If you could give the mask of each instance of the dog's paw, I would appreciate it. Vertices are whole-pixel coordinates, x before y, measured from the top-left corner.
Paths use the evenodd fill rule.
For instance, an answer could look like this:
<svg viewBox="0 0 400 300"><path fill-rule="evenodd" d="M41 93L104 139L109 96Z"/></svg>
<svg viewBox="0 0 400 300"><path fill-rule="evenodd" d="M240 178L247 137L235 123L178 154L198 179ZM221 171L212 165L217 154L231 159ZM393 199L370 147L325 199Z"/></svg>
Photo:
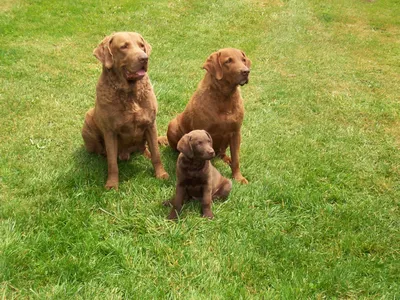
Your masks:
<svg viewBox="0 0 400 300"><path fill-rule="evenodd" d="M166 136L159 136L157 140L159 145L166 146L170 145L169 144L168 140Z"/></svg>
<svg viewBox="0 0 400 300"><path fill-rule="evenodd" d="M235 176L234 179L238 182L242 184L248 184L248 180L246 178L241 175L239 176Z"/></svg>
<svg viewBox="0 0 400 300"><path fill-rule="evenodd" d="M176 210L177 209L172 208L170 213L167 218L167 219L172 220L176 220L178 218L178 214Z"/></svg>
<svg viewBox="0 0 400 300"><path fill-rule="evenodd" d="M203 218L207 218L211 220L212 218L213 220L214 216L211 210L205 212L203 212L202 216Z"/></svg>
<svg viewBox="0 0 400 300"><path fill-rule="evenodd" d="M169 174L164 170L156 173L156 178L160 179L164 179L165 180L169 178Z"/></svg>
<svg viewBox="0 0 400 300"><path fill-rule="evenodd" d="M106 183L105 188L108 190L113 189L118 190L118 181L112 180L108 180Z"/></svg>

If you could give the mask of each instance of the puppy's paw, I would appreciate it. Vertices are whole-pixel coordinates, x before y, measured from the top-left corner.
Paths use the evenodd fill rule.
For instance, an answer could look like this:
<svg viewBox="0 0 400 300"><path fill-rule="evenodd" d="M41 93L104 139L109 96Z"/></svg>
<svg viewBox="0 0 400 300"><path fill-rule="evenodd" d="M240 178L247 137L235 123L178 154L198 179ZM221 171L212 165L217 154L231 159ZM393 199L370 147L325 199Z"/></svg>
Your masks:
<svg viewBox="0 0 400 300"><path fill-rule="evenodd" d="M157 140L159 145L166 146L168 146L169 145L168 140L166 136L159 136Z"/></svg>
<svg viewBox="0 0 400 300"><path fill-rule="evenodd" d="M203 218L207 218L211 220L212 218L213 220L214 216L212 212L206 212L208 213L204 213L202 216Z"/></svg>
<svg viewBox="0 0 400 300"><path fill-rule="evenodd" d="M170 213L167 218L167 219L172 220L176 220L178 218L178 214L175 208L172 208Z"/></svg>

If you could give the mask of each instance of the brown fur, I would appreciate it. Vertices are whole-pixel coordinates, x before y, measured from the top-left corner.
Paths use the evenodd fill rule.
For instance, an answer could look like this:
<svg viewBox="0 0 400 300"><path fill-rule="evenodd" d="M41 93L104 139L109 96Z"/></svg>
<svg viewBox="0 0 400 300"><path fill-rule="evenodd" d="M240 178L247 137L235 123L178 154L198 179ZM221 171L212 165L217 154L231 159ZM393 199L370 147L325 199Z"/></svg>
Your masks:
<svg viewBox="0 0 400 300"><path fill-rule="evenodd" d="M132 32L119 32L105 38L93 52L97 59L103 63L103 69L97 85L95 107L90 109L86 114L82 134L87 151L107 156L108 168L108 177L105 187L118 189L118 172L117 157L122 160L128 160L132 152L136 151L146 153L145 145L147 141L151 154L151 160L155 170L156 178L169 178L161 163L157 140L156 118L157 108L157 101L147 73L148 59L151 51L151 47L140 34Z"/></svg>
<svg viewBox="0 0 400 300"><path fill-rule="evenodd" d="M226 163L230 164L234 179L242 183L249 183L241 174L239 164L239 151L241 139L241 129L244 113L244 108L239 86L247 83L250 70L251 62L246 56L245 53L237 49L227 48L211 54L208 58L203 67L207 72L202 80L199 84L197 89L186 106L185 110L172 120L169 124L167 134L168 142L173 149L177 149L178 142L184 134L196 129L203 129L209 132L214 142L214 148L216 152ZM231 159L225 154L227 147L230 147ZM160 137L159 142L165 142L165 138Z"/></svg>
<svg viewBox="0 0 400 300"><path fill-rule="evenodd" d="M177 148L181 152L178 158L176 170L177 177L176 194L171 203L173 207L168 217L170 219L176 219L182 208L184 201L190 198L202 199L202 217L213 218L213 214L211 208L212 200L218 198L226 198L230 193L232 186L232 182L228 179L222 176L215 167L211 164L210 160L215 156L215 152L212 146L212 139L208 132L201 130L194 130L182 137L178 143Z"/></svg>

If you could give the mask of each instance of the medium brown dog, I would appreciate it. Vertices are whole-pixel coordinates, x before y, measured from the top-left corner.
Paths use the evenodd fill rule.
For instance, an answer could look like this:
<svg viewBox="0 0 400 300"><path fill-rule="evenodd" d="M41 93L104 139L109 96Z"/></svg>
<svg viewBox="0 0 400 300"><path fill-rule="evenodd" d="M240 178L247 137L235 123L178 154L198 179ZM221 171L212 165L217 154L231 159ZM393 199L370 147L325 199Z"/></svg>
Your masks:
<svg viewBox="0 0 400 300"><path fill-rule="evenodd" d="M132 32L119 32L106 37L93 52L96 57L103 65L103 69L97 85L95 107L90 109L86 114L82 134L87 151L107 156L108 168L108 177L105 187L109 189L118 189L118 173L117 156L121 160L129 160L131 153L135 151L145 153L147 141L151 154L151 160L155 170L156 177L166 179L168 175L161 162L157 141L156 116L157 110L157 101L147 73L148 63L151 47L140 34Z"/></svg>
<svg viewBox="0 0 400 300"><path fill-rule="evenodd" d="M241 140L241 128L244 112L243 100L241 96L239 86L248 83L251 62L246 56L244 52L237 49L227 48L211 54L208 58L203 67L207 72L183 112L173 119L169 124L167 133L168 143L173 149L177 149L178 142L184 134L196 129L203 129L209 132L214 142L214 148L216 152L226 163L230 164L234 179L242 183L249 183L241 174L239 164L239 151ZM230 147L231 159L225 154L228 146ZM165 138L160 137L160 143L166 143Z"/></svg>
<svg viewBox="0 0 400 300"><path fill-rule="evenodd" d="M177 144L177 148L181 152L178 158L176 172L177 176L176 195L170 202L173 207L167 219L176 219L182 208L184 201L190 198L202 199L202 217L213 218L213 214L211 210L212 200L218 198L226 198L230 193L232 186L232 182L228 179L222 176L216 168L211 164L210 160L215 156L215 152L212 146L212 139L208 132L201 130L194 130L189 133L184 135Z"/></svg>

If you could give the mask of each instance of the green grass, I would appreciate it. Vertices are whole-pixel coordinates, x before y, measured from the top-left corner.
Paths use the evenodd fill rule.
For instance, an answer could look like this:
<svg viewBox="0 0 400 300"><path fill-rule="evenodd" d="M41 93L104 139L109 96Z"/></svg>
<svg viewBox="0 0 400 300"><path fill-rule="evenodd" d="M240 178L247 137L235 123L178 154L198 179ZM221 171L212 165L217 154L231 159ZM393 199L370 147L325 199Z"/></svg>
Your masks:
<svg viewBox="0 0 400 300"><path fill-rule="evenodd" d="M25 298L76 299L165 298L200 299L345 298L397 299L400 295L400 115L400 6L397 0L365 1L361 0L181 1L43 1L5 0L0 5L0 293L2 299ZM140 32L153 47L150 63L150 74L159 103L158 126L160 134L164 134L170 119L183 109L204 73L201 67L208 55L219 48L234 47L244 50L253 62L250 83L242 88L246 108L241 151L242 174L250 181L249 185L235 184L228 201L214 204L215 220L201 219L199 203L186 205L178 223L166 221L168 210L160 204L174 193L176 155L168 148L161 148L163 162L171 177L168 181L155 180L150 161L141 156L135 156L128 162L120 164L120 188L118 192L105 190L106 160L84 152L80 132L86 110L93 106L96 83L102 67L91 53L106 34L124 30ZM217 159L214 163L225 176L230 176L230 169Z"/></svg>

